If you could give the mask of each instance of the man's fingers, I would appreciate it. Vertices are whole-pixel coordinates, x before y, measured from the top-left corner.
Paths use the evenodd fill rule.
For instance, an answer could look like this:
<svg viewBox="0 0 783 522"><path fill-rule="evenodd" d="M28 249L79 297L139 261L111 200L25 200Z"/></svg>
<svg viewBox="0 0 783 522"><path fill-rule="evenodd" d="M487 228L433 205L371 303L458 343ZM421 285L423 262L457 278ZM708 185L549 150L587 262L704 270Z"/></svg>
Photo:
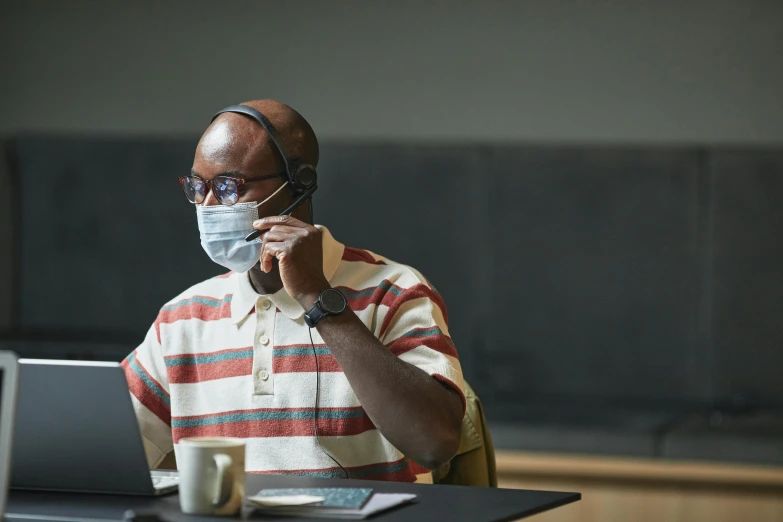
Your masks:
<svg viewBox="0 0 783 522"><path fill-rule="evenodd" d="M267 273L271 270L274 256L272 252L272 243L270 242L264 241L261 252L260 259L261 270L266 273Z"/></svg>
<svg viewBox="0 0 783 522"><path fill-rule="evenodd" d="M269 272L273 266L273 259L278 257L278 259L288 251L289 243L285 241L269 241L271 242L264 241L260 258L262 271Z"/></svg>
<svg viewBox="0 0 783 522"><path fill-rule="evenodd" d="M282 241L293 236L302 237L307 233L307 229L284 225L276 225L260 235L261 241Z"/></svg>
<svg viewBox="0 0 783 522"><path fill-rule="evenodd" d="M270 225L270 222L278 221L279 216L257 220L253 225L262 230L268 227L260 236L263 244L260 257L261 269L267 273L272 270L274 257L279 261L297 245L303 245L317 238L320 244L320 231L315 227L292 218L284 223Z"/></svg>
<svg viewBox="0 0 783 522"><path fill-rule="evenodd" d="M253 223L253 227L259 230L270 229L274 226L278 225L285 226L289 226L299 228L305 228L311 226L297 219L287 215L283 216L270 216L257 220Z"/></svg>

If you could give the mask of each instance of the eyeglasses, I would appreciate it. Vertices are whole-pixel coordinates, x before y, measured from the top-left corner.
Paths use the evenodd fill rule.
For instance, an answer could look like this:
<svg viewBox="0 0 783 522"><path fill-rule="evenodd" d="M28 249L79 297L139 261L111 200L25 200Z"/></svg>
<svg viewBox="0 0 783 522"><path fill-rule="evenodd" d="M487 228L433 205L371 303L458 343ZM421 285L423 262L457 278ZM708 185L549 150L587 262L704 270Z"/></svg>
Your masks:
<svg viewBox="0 0 783 522"><path fill-rule="evenodd" d="M277 178L286 176L284 172L251 179L247 179L224 175L219 175L210 180L205 180L194 174L178 178L179 182L188 201L194 204L202 204L206 197L211 189L217 200L223 205L230 206L236 204L240 196L238 187L243 184Z"/></svg>

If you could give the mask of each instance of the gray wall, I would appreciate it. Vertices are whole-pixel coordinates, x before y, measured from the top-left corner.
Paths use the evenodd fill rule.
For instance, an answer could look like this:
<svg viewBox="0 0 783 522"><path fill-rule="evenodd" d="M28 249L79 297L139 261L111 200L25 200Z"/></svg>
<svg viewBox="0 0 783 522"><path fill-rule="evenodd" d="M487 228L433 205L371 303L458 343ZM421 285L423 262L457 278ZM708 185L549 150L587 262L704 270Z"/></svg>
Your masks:
<svg viewBox="0 0 783 522"><path fill-rule="evenodd" d="M202 130L212 111L233 102L259 97L278 97L301 110L323 138L350 138L509 141L632 142L783 143L783 2L730 0L584 2L557 0L447 2L315 1L83 1L4 1L0 3L0 131L103 131L141 133L196 133Z"/></svg>

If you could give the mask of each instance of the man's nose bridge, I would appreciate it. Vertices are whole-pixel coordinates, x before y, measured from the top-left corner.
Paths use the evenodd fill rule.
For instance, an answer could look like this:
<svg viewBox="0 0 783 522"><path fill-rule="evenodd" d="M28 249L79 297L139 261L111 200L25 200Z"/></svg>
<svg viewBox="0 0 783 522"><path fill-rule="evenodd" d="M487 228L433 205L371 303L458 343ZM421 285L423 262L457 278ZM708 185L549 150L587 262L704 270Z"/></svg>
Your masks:
<svg viewBox="0 0 783 522"><path fill-rule="evenodd" d="M213 206L222 204L217 199L212 188L211 183L204 199L204 200L201 204L205 206Z"/></svg>

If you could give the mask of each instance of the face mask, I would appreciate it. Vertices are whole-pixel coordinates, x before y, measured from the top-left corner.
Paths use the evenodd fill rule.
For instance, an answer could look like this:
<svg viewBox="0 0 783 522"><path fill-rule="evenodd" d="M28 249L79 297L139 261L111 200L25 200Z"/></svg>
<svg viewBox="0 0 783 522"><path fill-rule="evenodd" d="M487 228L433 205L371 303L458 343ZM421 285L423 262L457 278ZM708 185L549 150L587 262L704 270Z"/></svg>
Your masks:
<svg viewBox="0 0 783 522"><path fill-rule="evenodd" d="M201 244L205 251L212 261L230 270L237 272L246 272L260 261L260 255L263 242L259 239L248 242L244 239L253 230L253 224L259 217L257 208L280 192L286 185L284 184L276 192L260 203L251 202L247 203L238 203L232 206L216 205L210 206L196 205L198 226L200 232Z"/></svg>

